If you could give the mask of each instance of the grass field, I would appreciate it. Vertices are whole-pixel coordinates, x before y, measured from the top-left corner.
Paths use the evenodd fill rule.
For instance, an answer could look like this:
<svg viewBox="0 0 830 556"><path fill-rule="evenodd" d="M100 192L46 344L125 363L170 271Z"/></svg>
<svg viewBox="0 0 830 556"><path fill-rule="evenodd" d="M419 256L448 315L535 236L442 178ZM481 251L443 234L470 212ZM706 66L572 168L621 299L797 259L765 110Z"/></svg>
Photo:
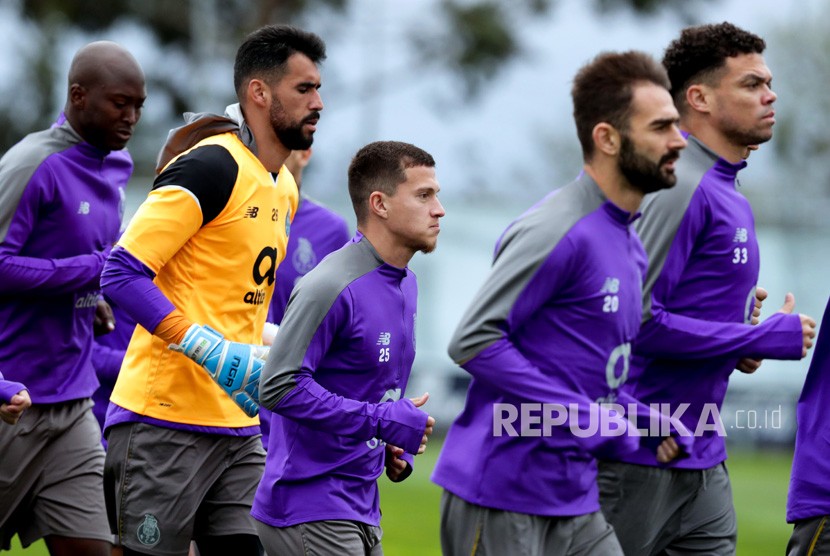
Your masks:
<svg viewBox="0 0 830 556"><path fill-rule="evenodd" d="M739 523L738 556L780 556L784 552L791 528L785 521L785 507L791 460L791 454L772 452L733 452L728 461ZM416 459L416 471L407 481L394 485L384 478L381 481L381 499L383 511L384 551L388 556L437 556L441 553L438 539L439 523L438 511L441 490L428 480L438 452L438 443L432 443L426 454ZM25 551L14 544L10 555L45 556L48 552L40 541Z"/></svg>

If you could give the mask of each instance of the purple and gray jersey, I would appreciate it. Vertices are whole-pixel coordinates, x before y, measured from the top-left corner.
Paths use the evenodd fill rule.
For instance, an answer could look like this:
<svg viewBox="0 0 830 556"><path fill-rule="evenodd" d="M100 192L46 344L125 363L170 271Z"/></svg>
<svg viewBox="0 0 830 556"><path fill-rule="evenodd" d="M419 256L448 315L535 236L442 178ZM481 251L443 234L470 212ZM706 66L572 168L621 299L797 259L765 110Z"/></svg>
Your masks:
<svg viewBox="0 0 830 556"><path fill-rule="evenodd" d="M791 523L795 521L830 515L830 414L823 406L830 397L830 381L826 375L830 369L830 325L828 329L822 328L817 341L808 373L797 406L797 420L798 424L787 507L787 521ZM830 303L829 301L821 322L830 324Z"/></svg>
<svg viewBox="0 0 830 556"><path fill-rule="evenodd" d="M640 438L626 434L612 438L580 438L567 426L545 427L540 421L544 412L538 404L552 404L585 411L596 402L624 402L618 395L627 376L630 346L640 326L642 305L641 296L646 260L642 245L630 225L636 217L606 200L598 185L584 172L576 181L550 194L511 225L498 242L491 272L458 326L449 347L450 356L473 376L464 409L449 430L432 479L447 490L473 504L496 509L545 516L577 516L599 511L596 457L636 449ZM497 404L516 407L517 419L509 429L497 430Z"/></svg>
<svg viewBox="0 0 830 556"><path fill-rule="evenodd" d="M50 129L30 134L8 151L0 161L0 365L9 377L28 386L33 403L46 404L90 397L99 385L90 360L92 346L94 313L100 293L99 279L107 254L118 237L123 211L126 185L134 167L127 151L102 151L83 141L62 115Z"/></svg>
<svg viewBox="0 0 830 556"><path fill-rule="evenodd" d="M643 216L636 226L650 260L644 290L643 325L634 344L630 379L625 388L631 395L646 404L665 404L696 437L690 457L672 461L670 467L705 470L727 459L724 439L719 427L719 413L731 374L742 357L785 359L800 359L802 347L801 323L797 315L774 314L755 327L750 325L760 261L753 214L748 201L737 189L737 174L747 163L732 164L719 157L691 135L677 165L678 180L675 187L647 196L641 208ZM646 449L618 458L629 463L654 466L659 465Z"/></svg>
<svg viewBox="0 0 830 556"><path fill-rule="evenodd" d="M297 282L312 269L328 254L342 247L349 242L350 237L347 223L341 216L307 197L301 196L298 209L291 224L291 232L289 236L285 260L277 267L274 291L268 313L267 322L281 324L290 295ZM270 412L261 408L259 415L263 444L267 450L270 431Z"/></svg>
<svg viewBox="0 0 830 556"><path fill-rule="evenodd" d="M278 334L261 375L260 405L273 412L265 472L256 494L252 515L267 525L282 527L318 520L351 520L377 526L380 520L379 498L376 480L384 470L385 442L401 447L410 454L417 453L428 417L403 396L414 359L417 286L413 272L385 264L367 239L358 233L350 243L329 256L299 281L292 294Z"/></svg>

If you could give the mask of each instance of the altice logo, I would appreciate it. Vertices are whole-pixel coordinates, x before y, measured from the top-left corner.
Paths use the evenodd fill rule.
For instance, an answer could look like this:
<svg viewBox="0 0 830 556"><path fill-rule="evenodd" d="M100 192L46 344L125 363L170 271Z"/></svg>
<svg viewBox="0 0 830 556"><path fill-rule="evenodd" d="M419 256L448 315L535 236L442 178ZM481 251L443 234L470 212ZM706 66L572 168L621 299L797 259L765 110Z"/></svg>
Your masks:
<svg viewBox="0 0 830 556"><path fill-rule="evenodd" d="M585 438L598 436L609 437L628 435L657 437L676 436L701 436L708 432L713 432L719 436L727 436L716 403L704 404L693 431L680 421L691 405L684 402L674 407L664 403L646 406L630 403L625 406L615 403L565 404L553 403L524 403L520 404L496 403L493 407L493 435L516 437L547 437L553 435L553 428L566 427L574 436Z"/></svg>

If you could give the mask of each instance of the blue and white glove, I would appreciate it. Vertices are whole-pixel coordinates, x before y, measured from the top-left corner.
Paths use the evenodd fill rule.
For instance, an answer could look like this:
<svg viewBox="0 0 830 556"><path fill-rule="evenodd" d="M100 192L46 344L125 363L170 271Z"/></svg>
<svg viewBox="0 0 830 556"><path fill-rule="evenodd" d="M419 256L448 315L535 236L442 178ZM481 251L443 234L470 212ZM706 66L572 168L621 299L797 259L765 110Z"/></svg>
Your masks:
<svg viewBox="0 0 830 556"><path fill-rule="evenodd" d="M268 353L267 347L229 341L225 340L222 334L208 326L193 324L187 332L181 344L170 344L169 349L182 353L204 368L214 380L249 417L257 416L259 409L259 382L261 370Z"/></svg>

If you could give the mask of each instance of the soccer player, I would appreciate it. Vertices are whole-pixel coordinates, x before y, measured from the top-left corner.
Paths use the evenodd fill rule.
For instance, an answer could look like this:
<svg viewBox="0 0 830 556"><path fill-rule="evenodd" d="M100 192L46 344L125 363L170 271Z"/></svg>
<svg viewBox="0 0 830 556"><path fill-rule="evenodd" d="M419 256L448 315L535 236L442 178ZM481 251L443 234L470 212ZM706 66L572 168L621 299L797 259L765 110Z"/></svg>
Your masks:
<svg viewBox="0 0 830 556"><path fill-rule="evenodd" d="M10 149L0 161L0 323L0 366L8 379L26 384L33 404L17 427L0 427L0 550L8 547L11 537L17 532L24 547L43 537L51 553L109 555L112 537L107 525L102 485L104 455L90 397L99 385L90 361L95 320L105 319L108 307L100 298L99 279L104 262L119 234L125 188L134 166L125 148L139 119L146 95L144 73L133 56L119 45L104 41L87 44L76 53L69 68L67 101L63 112L51 128L30 134Z"/></svg>
<svg viewBox="0 0 830 556"><path fill-rule="evenodd" d="M828 455L827 432L830 428L828 413L823 407L830 394L830 381L826 379L830 360L830 330L824 328L819 335L804 385L797 406L797 431L788 498L786 520L795 526L786 550L787 556L825 556L830 553L830 528L827 524L830 516L830 483L827 479L830 468ZM821 322L830 324L830 301Z"/></svg>
<svg viewBox="0 0 830 556"><path fill-rule="evenodd" d="M357 233L350 243L327 257L300 281L293 292L279 332L262 373L261 404L274 412L265 473L258 489L252 514L268 555L338 554L347 555L382 554L377 478L384 468L387 442L397 448L390 456L399 460L387 472L394 481L402 480L412 471L412 457L424 450L435 420L417 408L426 402L427 394L413 400L403 398L415 354L417 279L407 265L417 251L428 253L435 248L444 210L438 199L439 189L432 156L414 145L386 140L360 148L349 166L349 190L357 220Z"/></svg>
<svg viewBox="0 0 830 556"><path fill-rule="evenodd" d="M595 456L609 451L631 451L641 440L627 433L617 438L582 438L566 426L541 429L539 409L532 416L533 404L560 404L582 409L596 401L615 401L628 373L630 345L640 326L642 284L646 263L643 248L631 228L644 194L674 185L674 165L685 142L677 128L678 114L669 95L666 71L646 53L602 53L577 73L572 90L576 125L585 167L577 180L548 195L509 226L497 243L492 270L459 324L449 346L450 357L473 376L464 409L450 428L432 479L445 489L441 504L441 542L444 555L491 554L622 554L613 531L599 511ZM498 428L498 406L507 405L528 416L528 423L513 423L515 435ZM669 437L658 446L661 462L680 455L676 441Z"/></svg>
<svg viewBox="0 0 830 556"><path fill-rule="evenodd" d="M23 384L13 381L4 380L2 373L0 373L0 420L10 424L16 424L25 410L31 406L31 399L27 390Z"/></svg>
<svg viewBox="0 0 830 556"><path fill-rule="evenodd" d="M718 555L734 554L736 547L736 522L726 462L727 457L719 413L731 374L742 358L798 359L805 356L815 334L815 322L809 316L791 314L795 299L789 294L782 310L754 326L752 322L760 260L751 205L737 189L737 176L753 146L769 141L773 134L775 93L770 88L772 77L762 55L766 45L761 38L727 23L686 28L667 48L663 61L670 77L673 95L689 145L677 165L678 184L673 188L645 199L637 228L650 259L643 297L643 326L633 346L628 393L647 404L662 404L696 434L690 456L659 466L645 449L601 462L599 480L603 513L615 529L627 556L672 553Z"/></svg>
<svg viewBox="0 0 830 556"><path fill-rule="evenodd" d="M292 151L285 162L286 168L291 172L301 193L297 212L293 221L284 263L277 268L274 292L269 309L263 340L268 346L272 343L277 326L281 323L289 297L296 283L327 255L345 245L350 239L348 225L343 217L308 197L302 190L302 175L312 156L312 148ZM260 409L259 414L263 445L267 451L270 426L270 416L267 410Z"/></svg>
<svg viewBox="0 0 830 556"><path fill-rule="evenodd" d="M227 108L225 116L191 114L187 125L172 132L162 156L167 157L147 199L142 203L108 260L102 280L105 292L138 322L112 394L106 420L107 451L105 485L111 526L126 554L185 554L194 538L202 555L257 555L257 537L249 509L265 463L255 406L257 379L233 366L240 361L240 351L218 363L214 356L245 345L248 363L252 362L250 344L259 344L274 284L274 271L284 256L291 219L296 212L298 195L293 176L282 166L290 151L310 147L323 106L318 89L322 83L318 65L325 57L325 45L318 36L290 26L264 26L248 36L237 51L233 81L240 102ZM245 379L238 396L227 388L228 373ZM210 373L201 364L218 364Z"/></svg>

